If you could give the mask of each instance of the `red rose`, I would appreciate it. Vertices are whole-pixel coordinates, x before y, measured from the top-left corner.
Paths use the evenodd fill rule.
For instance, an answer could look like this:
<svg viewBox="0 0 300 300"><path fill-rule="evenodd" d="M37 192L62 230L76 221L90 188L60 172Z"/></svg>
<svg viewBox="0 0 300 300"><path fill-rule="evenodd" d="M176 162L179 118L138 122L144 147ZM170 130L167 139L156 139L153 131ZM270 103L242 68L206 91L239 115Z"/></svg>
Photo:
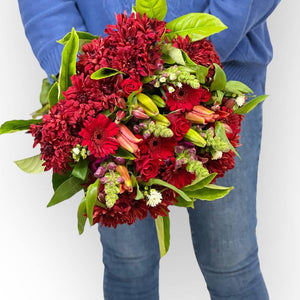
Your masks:
<svg viewBox="0 0 300 300"><path fill-rule="evenodd" d="M128 97L132 92L137 91L143 86L142 82L137 79L129 78L127 78L122 82L121 86L124 92L126 97Z"/></svg>
<svg viewBox="0 0 300 300"><path fill-rule="evenodd" d="M166 116L171 123L170 129L173 131L174 135L174 139L177 141L181 140L188 131L190 128L190 122L185 118L183 114L179 113L181 114L170 114Z"/></svg>
<svg viewBox="0 0 300 300"><path fill-rule="evenodd" d="M159 167L161 163L162 162L158 159L154 158L155 159L148 157L150 156L144 156L139 159L137 159L135 160L136 164L136 170L141 173L142 180L147 182L150 178L153 178L157 176L159 171Z"/></svg>

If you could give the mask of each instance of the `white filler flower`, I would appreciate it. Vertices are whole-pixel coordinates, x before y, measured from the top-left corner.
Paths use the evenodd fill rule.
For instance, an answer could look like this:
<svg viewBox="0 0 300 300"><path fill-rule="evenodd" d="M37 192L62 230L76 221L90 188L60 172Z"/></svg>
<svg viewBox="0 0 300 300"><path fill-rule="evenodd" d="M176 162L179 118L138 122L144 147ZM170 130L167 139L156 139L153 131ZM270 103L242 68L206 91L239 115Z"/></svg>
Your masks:
<svg viewBox="0 0 300 300"><path fill-rule="evenodd" d="M162 194L156 190L155 189L151 189L150 192L151 193L147 195L148 200L146 204L152 207L154 207L160 203L162 202Z"/></svg>
<svg viewBox="0 0 300 300"><path fill-rule="evenodd" d="M235 101L236 101L236 102L239 107L245 104L245 96L243 95L239 96L238 96Z"/></svg>

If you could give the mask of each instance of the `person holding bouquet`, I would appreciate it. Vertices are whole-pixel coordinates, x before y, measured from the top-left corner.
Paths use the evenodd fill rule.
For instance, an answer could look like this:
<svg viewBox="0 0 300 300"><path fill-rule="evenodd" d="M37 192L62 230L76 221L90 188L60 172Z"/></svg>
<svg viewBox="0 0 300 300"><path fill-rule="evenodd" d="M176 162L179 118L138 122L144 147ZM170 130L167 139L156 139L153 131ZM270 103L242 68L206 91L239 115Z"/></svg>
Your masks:
<svg viewBox="0 0 300 300"><path fill-rule="evenodd" d="M218 178L218 184L235 186L235 190L223 199L212 202L196 201L194 209L188 208L193 243L196 257L207 284L212 300L268 300L268 293L260 270L256 237L256 187L262 123L262 107L259 106L247 116L242 126L240 154L243 160L236 160L236 166L222 178ZM178 0L168 1L169 6L166 21L170 20L191 12L205 12L214 15L227 25L228 29L219 34L211 36L208 44L213 50L212 42L219 55L228 79L242 81L250 87L256 95L264 94L267 66L272 57L272 49L267 29L266 20L280 0L267 0L263 2L255 0L236 1L232 0L207 0L191 1L184 3ZM105 266L104 279L104 296L106 300L159 300L158 282L160 253L156 233L155 222L151 217L130 225L122 225L115 228L99 227L103 250L103 262ZM95 0L91 1L39 0L33 2L29 0L19 0L19 6L26 34L31 44L33 51L51 81L50 75L59 73L62 48L56 41L62 38L73 27L79 31L85 31L95 34L102 34L107 24L115 24L114 13L131 12L133 1ZM233 168L234 158L228 154L211 166L211 170L216 169L225 171ZM184 39L179 47L185 49Z"/></svg>

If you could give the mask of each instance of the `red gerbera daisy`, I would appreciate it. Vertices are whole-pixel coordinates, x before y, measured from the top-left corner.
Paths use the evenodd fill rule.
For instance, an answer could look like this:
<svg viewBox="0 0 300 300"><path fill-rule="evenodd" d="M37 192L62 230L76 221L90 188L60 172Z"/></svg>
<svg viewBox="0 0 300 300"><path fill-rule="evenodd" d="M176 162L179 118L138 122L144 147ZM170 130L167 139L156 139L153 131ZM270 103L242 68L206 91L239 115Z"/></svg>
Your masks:
<svg viewBox="0 0 300 300"><path fill-rule="evenodd" d="M172 93L166 92L166 96L167 98L166 103L167 105L170 109L172 111L180 109L182 111L191 111L193 107L200 104L200 102L207 102L210 98L210 93L206 89L201 87L197 89L194 89L188 85L183 84L182 88L175 88L175 91Z"/></svg>
<svg viewBox="0 0 300 300"><path fill-rule="evenodd" d="M115 154L116 151L119 145L117 141L114 137L118 132L119 130L116 124L104 115L100 114L95 118L89 117L84 123L84 127L79 133L83 138L82 146L87 146L90 151L95 157L100 158L110 154Z"/></svg>

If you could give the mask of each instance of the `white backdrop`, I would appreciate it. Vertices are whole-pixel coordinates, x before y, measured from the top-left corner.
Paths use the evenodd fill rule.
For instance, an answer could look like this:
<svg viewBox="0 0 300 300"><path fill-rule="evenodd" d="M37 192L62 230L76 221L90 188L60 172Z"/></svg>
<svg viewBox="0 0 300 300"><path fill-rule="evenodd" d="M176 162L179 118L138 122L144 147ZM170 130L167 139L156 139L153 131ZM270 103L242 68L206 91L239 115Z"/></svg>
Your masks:
<svg viewBox="0 0 300 300"><path fill-rule="evenodd" d="M32 137L23 133L0 136L0 185L1 189L0 246L0 299L9 300L26 299L35 300L102 299L102 251L96 226L90 229L88 225L82 237L78 235L76 227L76 212L80 195L53 208L46 209L46 205L51 196L50 174L36 175L29 175L22 172L13 164L14 160L32 156ZM264 105L264 126L259 175L258 202L258 236L262 269L272 300L293 299L300 299L299 285L300 251L299 237L300 219L299 172L300 164L299 147L299 91L300 66L299 55L300 43L299 36L300 22L298 14L300 5L296 0L282 2L269 20L269 26L274 48L274 59L268 70L267 92L270 96ZM38 99L41 80L44 75L32 53L23 31L16 1L7 1L2 6L0 12L1 44L0 50L1 70L0 74L1 98L0 123L12 119L26 119L38 106ZM172 213L172 237L170 252L161 262L160 287L162 300L197 299L209 299L205 284L194 257L188 226L186 211L173 208Z"/></svg>

